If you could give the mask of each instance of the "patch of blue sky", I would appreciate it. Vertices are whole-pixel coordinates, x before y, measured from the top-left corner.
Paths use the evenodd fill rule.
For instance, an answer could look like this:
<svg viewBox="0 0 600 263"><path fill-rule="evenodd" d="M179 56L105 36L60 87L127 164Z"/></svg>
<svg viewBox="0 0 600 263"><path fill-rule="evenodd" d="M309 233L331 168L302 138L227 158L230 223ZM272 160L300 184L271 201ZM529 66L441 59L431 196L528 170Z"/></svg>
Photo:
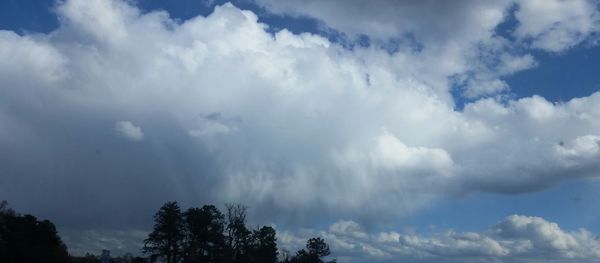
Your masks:
<svg viewBox="0 0 600 263"><path fill-rule="evenodd" d="M573 181L564 183L539 192L507 195L488 193L473 193L464 197L452 198L441 200L412 217L408 217L400 221L400 226L411 227L422 233L437 233L449 229L454 229L462 231L473 231L477 232L484 231L495 224L504 217L515 214L529 216L537 216L553 222L560 222L560 226L565 230L573 231L584 228L595 233L600 232L600 210L596 202L600 196L597 190L600 185L600 181L589 181Z"/></svg>
<svg viewBox="0 0 600 263"><path fill-rule="evenodd" d="M59 23L59 22L56 16L52 11L55 4L55 0L2 0L0 3L0 30L10 30L20 34L28 32L34 32L47 33L57 28Z"/></svg>
<svg viewBox="0 0 600 263"><path fill-rule="evenodd" d="M587 96L600 90L600 47L583 45L563 53L557 54L539 51L533 52L534 56L538 62L539 66L510 76L505 79L514 93L521 97L531 96L536 94L544 97L548 100L554 102L564 102L574 98Z"/></svg>

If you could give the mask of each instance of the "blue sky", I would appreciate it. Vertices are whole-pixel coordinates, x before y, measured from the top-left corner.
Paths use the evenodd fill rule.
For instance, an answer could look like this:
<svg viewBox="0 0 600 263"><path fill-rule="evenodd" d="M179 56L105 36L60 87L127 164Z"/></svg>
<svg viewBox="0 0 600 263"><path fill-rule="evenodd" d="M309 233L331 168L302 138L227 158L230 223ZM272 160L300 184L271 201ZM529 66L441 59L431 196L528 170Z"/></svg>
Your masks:
<svg viewBox="0 0 600 263"><path fill-rule="evenodd" d="M244 202L253 210L252 223L278 225L281 246L294 249L311 233L330 240L340 262L394 262L401 258L413 262L524 262L543 260L545 247L556 262L592 262L599 259L600 214L597 206L600 170L600 46L600 3L593 1L495 1L472 3L467 1L418 3L409 1L345 2L246 0L229 3L222 1L101 0L33 1L4 0L0 2L0 94L0 156L4 156L0 193L17 209L53 219L74 253L114 246L108 236L118 236L127 245L111 249L121 252L131 250L149 228L149 217L161 202L176 200L187 206L209 203ZM534 245L522 251L524 241ZM394 237L392 245L382 237ZM36 189L34 196L21 194Z"/></svg>

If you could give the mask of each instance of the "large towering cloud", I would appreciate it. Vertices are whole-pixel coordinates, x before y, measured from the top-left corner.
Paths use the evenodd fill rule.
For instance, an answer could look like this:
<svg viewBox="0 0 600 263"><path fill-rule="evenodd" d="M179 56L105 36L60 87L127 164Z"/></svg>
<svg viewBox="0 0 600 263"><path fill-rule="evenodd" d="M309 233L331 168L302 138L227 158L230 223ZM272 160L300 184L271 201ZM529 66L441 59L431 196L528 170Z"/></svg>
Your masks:
<svg viewBox="0 0 600 263"><path fill-rule="evenodd" d="M438 198L480 191L510 194L537 191L566 180L600 176L600 93L558 104L537 96L510 100L496 95L507 88L501 77L535 65L531 55L506 51L508 40L495 34L493 29L507 18L509 2L444 5L447 15L435 19L433 24L375 21L377 32L359 20L355 29L341 17L321 17L327 25L356 33L365 31L378 38L413 31L423 49L403 44L393 51L377 45L349 49L313 33L293 34L285 29L271 34L254 13L227 4L216 7L213 14L177 23L164 12L143 13L124 1L70 0L56 6L61 26L49 34L20 34L0 30L0 194L17 206L49 217L73 231L99 226L117 229L146 228L151 214L164 200L178 199L186 206L206 203L243 202L251 207L256 221L270 218L293 225L328 219L382 220L408 215ZM476 99L458 112L451 91L456 81L468 86L463 95ZM406 8L409 22L415 20L432 5L422 4ZM538 35L532 30L517 30L515 34ZM583 41L580 33L572 43ZM470 27L463 27L463 16Z"/></svg>

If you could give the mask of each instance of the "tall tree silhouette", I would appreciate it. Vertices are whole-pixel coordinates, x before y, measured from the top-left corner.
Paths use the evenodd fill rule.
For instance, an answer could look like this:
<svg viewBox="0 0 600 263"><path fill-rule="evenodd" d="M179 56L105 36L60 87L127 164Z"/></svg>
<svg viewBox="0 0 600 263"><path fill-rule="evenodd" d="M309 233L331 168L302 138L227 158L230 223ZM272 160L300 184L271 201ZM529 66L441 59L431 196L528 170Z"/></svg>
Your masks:
<svg viewBox="0 0 600 263"><path fill-rule="evenodd" d="M21 216L13 210L8 208L6 201L0 202L0 262L6 263L21 262L29 262L33 263L40 262L69 262L67 248L58 235L54 224L48 220L38 221L36 217L29 215Z"/></svg>
<svg viewBox="0 0 600 263"><path fill-rule="evenodd" d="M151 261L155 261L159 259L163 259L168 263L174 263L179 262L182 249L182 243L184 236L184 227L182 214L178 205L177 202L166 202L154 216L154 230L150 233L148 237L144 242L143 252L150 255Z"/></svg>
<svg viewBox="0 0 600 263"><path fill-rule="evenodd" d="M184 215L185 219L185 233L186 235L184 243L184 262L208 262L212 263L224 261L226 252L224 232L224 216L214 205L206 205L201 208L191 208L186 211Z"/></svg>
<svg viewBox="0 0 600 263"><path fill-rule="evenodd" d="M276 240L276 230L269 226L264 226L258 230L254 230L252 241L253 241L252 250L252 261L259 263L277 263L278 254Z"/></svg>
<svg viewBox="0 0 600 263"><path fill-rule="evenodd" d="M226 238L231 262L238 263L245 263L250 261L250 256L249 251L251 243L251 231L248 230L245 224L246 223L247 209L245 206L240 205L226 204L227 212L227 224L226 228L227 234Z"/></svg>

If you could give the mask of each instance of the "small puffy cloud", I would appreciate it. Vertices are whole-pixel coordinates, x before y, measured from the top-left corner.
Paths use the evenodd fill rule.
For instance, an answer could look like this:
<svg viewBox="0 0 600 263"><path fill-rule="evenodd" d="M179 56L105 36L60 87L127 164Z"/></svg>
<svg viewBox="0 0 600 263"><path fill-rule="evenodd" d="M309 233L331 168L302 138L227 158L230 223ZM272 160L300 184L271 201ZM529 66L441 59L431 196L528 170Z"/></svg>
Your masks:
<svg viewBox="0 0 600 263"><path fill-rule="evenodd" d="M115 123L115 131L125 138L134 141L142 141L144 138L144 133L143 133L141 128L137 126L135 126L132 122L128 121L119 121Z"/></svg>
<svg viewBox="0 0 600 263"><path fill-rule="evenodd" d="M234 130L234 124L237 120L226 119L221 116L222 115L217 113L213 113L205 116L201 116L195 125L194 128L189 130L188 134L193 137L210 137L214 135L224 135L229 133Z"/></svg>
<svg viewBox="0 0 600 263"><path fill-rule="evenodd" d="M417 147L408 147L391 134L386 132L376 138L375 148L370 157L374 164L375 165L390 169L401 169L405 167L430 167L442 173L445 171L450 171L452 168L453 162L450 156L445 150L437 148Z"/></svg>
<svg viewBox="0 0 600 263"><path fill-rule="evenodd" d="M573 235L563 232L556 223L549 222L539 217L529 217L516 215L512 215L496 225L493 230L493 233L504 239L513 240L523 239L529 241L532 245L531 249L549 249L558 251L563 250L572 250L577 249L578 243L576 239Z"/></svg>

